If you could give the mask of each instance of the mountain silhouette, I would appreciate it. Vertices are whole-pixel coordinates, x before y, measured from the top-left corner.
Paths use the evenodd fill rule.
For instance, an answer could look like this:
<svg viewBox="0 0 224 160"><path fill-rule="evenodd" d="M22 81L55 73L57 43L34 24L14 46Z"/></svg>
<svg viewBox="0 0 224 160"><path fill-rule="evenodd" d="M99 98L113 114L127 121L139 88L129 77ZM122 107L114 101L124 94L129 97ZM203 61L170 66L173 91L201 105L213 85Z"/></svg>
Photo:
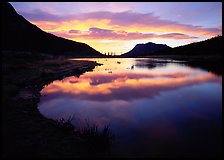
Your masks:
<svg viewBox="0 0 224 160"><path fill-rule="evenodd" d="M2 16L2 27L1 31L2 35L2 50L17 51L22 51L39 52L49 54L58 55L62 55L72 57L102 57L103 55L99 52L87 45L87 44L65 39L43 31L39 28L28 21L23 17L17 13L10 3L6 2L2 2L2 8L1 12Z"/></svg>
<svg viewBox="0 0 224 160"><path fill-rule="evenodd" d="M153 53L153 55L180 55L189 56L206 55L222 55L222 47L223 43L222 40L222 36L218 36L202 41L193 43L186 45L181 46L158 51Z"/></svg>
<svg viewBox="0 0 224 160"><path fill-rule="evenodd" d="M149 42L145 44L137 44L132 50L128 52L123 54L122 57L133 57L144 56L148 56L152 54L154 52L165 49L170 48L172 48L164 44L157 44L150 42Z"/></svg>

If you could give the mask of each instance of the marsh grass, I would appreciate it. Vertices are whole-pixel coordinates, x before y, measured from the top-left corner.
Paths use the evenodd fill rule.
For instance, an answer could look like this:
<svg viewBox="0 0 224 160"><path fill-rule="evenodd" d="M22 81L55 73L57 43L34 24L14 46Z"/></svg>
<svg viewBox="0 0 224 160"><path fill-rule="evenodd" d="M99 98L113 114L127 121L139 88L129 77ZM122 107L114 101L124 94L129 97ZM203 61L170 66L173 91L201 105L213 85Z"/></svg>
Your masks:
<svg viewBox="0 0 224 160"><path fill-rule="evenodd" d="M41 54L37 54L21 52L2 51L2 132L3 157L11 158L40 157L74 157L95 155L96 151L94 145L90 143L90 140L79 137L74 127L70 125L72 123L61 120L57 122L52 120L47 119L40 114L37 108L41 94L40 93L41 89L46 85L55 80L59 80L67 76L77 76L86 71L90 71L98 64L94 62L80 61L68 61L67 58L53 57L46 56ZM103 154L104 155L107 150L99 149L97 155Z"/></svg>
<svg viewBox="0 0 224 160"><path fill-rule="evenodd" d="M92 126L87 120L85 126L83 127L78 127L73 125L72 122L74 119L74 117L70 117L67 119L61 118L57 120L56 121L58 126L65 131L73 132L74 135L85 141L89 143L97 150L107 149L107 148L111 146L112 142L113 142L115 137L113 133L111 132L110 127L109 125L106 125L102 128L104 129L99 129L99 128L96 124L92 124Z"/></svg>

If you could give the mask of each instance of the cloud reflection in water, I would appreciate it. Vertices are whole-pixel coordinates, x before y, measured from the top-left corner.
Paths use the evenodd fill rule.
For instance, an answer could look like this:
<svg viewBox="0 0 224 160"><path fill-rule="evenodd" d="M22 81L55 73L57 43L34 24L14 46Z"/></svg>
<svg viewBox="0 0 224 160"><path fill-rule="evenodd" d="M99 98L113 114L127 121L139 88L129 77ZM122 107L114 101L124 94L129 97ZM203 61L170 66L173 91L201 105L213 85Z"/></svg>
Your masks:
<svg viewBox="0 0 224 160"><path fill-rule="evenodd" d="M197 143L198 135L208 133L209 129L213 131L209 136L213 135L214 139L209 145L214 145L218 140L221 129L222 93L222 77L208 72L178 64L168 63L168 65L156 67L152 69L146 68L141 68L136 66L134 71L126 68L132 65L127 59L119 60L122 64L117 64L117 60L109 59L105 61L101 59L99 63L105 63L104 65L95 68L93 72L88 72L78 77L68 77L62 80L55 81L45 87L41 92L42 96L38 107L41 113L46 117L56 119L60 117L68 117L74 115L76 119L73 124L82 126L84 122L83 120L87 119L92 123L98 124L100 128L110 123L112 131L116 134L117 139L112 152L119 154L137 154L146 155L153 152L163 152L159 149L175 144L176 149L184 149L179 146L191 147L192 143ZM108 73L108 69L113 70L113 73ZM196 130L193 126L198 123ZM207 138L203 141L206 145ZM117 153L122 149L123 153ZM124 151L121 147L126 148ZM163 146L159 143L163 142Z"/></svg>

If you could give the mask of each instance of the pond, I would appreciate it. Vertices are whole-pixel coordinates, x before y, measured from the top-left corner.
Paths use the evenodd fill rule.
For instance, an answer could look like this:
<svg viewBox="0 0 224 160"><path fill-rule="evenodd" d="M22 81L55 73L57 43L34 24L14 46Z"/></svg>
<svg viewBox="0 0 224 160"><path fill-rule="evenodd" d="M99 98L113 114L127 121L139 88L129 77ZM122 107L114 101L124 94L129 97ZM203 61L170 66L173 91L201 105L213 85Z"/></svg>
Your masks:
<svg viewBox="0 0 224 160"><path fill-rule="evenodd" d="M95 124L101 128L109 124L111 131L115 136L114 142L110 149L109 154L113 156L141 157L186 156L198 156L203 155L214 156L221 153L221 149L222 111L222 76L197 68L190 67L183 62L166 59L142 58L101 58L97 59L84 59L104 64L96 67L92 72L87 72L78 77L67 77L62 80L56 80L45 86L41 92L41 98L38 107L41 114L50 119L68 118L73 116L73 125L81 127L88 123Z"/></svg>

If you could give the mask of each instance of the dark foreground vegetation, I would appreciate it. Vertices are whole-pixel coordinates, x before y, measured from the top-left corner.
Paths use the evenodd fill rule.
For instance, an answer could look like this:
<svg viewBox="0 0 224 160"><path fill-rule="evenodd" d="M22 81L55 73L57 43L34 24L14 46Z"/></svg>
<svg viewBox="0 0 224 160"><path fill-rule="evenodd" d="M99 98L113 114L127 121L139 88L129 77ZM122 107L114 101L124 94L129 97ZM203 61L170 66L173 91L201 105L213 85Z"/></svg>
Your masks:
<svg viewBox="0 0 224 160"><path fill-rule="evenodd" d="M114 136L110 131L109 125L105 126L102 130L102 131L99 130L97 125L95 124L92 125L88 122L86 122L85 126L81 127L82 128L73 125L72 123L73 117L71 117L66 120L63 118L56 120L58 125L64 130L66 130L72 132L75 136L85 140L87 141L98 149L103 150L109 146L110 146L112 141L114 138Z"/></svg>
<svg viewBox="0 0 224 160"><path fill-rule="evenodd" d="M102 156L106 155L112 141L112 134L110 133L109 126L105 126L104 131L99 131L96 126L88 126L82 130L78 130L71 126L69 121L56 121L47 119L40 114L37 107L40 96L40 91L43 87L45 85L57 79L61 79L65 76L78 76L86 71L90 71L98 64L94 62L80 61L70 61L61 57L54 57L26 52L3 52L2 61L2 103L1 107L2 119L2 149L3 157L51 157L69 157Z"/></svg>
<svg viewBox="0 0 224 160"><path fill-rule="evenodd" d="M85 128L81 129L71 125L71 120L67 120L61 119L57 121L47 119L40 114L37 107L40 97L40 92L43 86L57 79L61 79L67 76L78 76L86 71L90 71L98 64L94 62L80 61L70 61L58 55L73 57L104 57L100 53L86 44L64 39L45 32L29 22L17 13L9 3L2 3L2 28L1 32L2 48L6 50L14 50L12 51L2 51L2 103L1 107L2 119L2 156L7 158L46 157L58 157L56 158L99 156L105 156L109 155L108 149L113 139L113 136L110 131L109 126L106 126L101 132L96 125L89 125ZM222 36L210 40L174 48L170 48L156 52L151 56L165 58L169 58L186 61L188 65L209 70L217 74L222 74Z"/></svg>

